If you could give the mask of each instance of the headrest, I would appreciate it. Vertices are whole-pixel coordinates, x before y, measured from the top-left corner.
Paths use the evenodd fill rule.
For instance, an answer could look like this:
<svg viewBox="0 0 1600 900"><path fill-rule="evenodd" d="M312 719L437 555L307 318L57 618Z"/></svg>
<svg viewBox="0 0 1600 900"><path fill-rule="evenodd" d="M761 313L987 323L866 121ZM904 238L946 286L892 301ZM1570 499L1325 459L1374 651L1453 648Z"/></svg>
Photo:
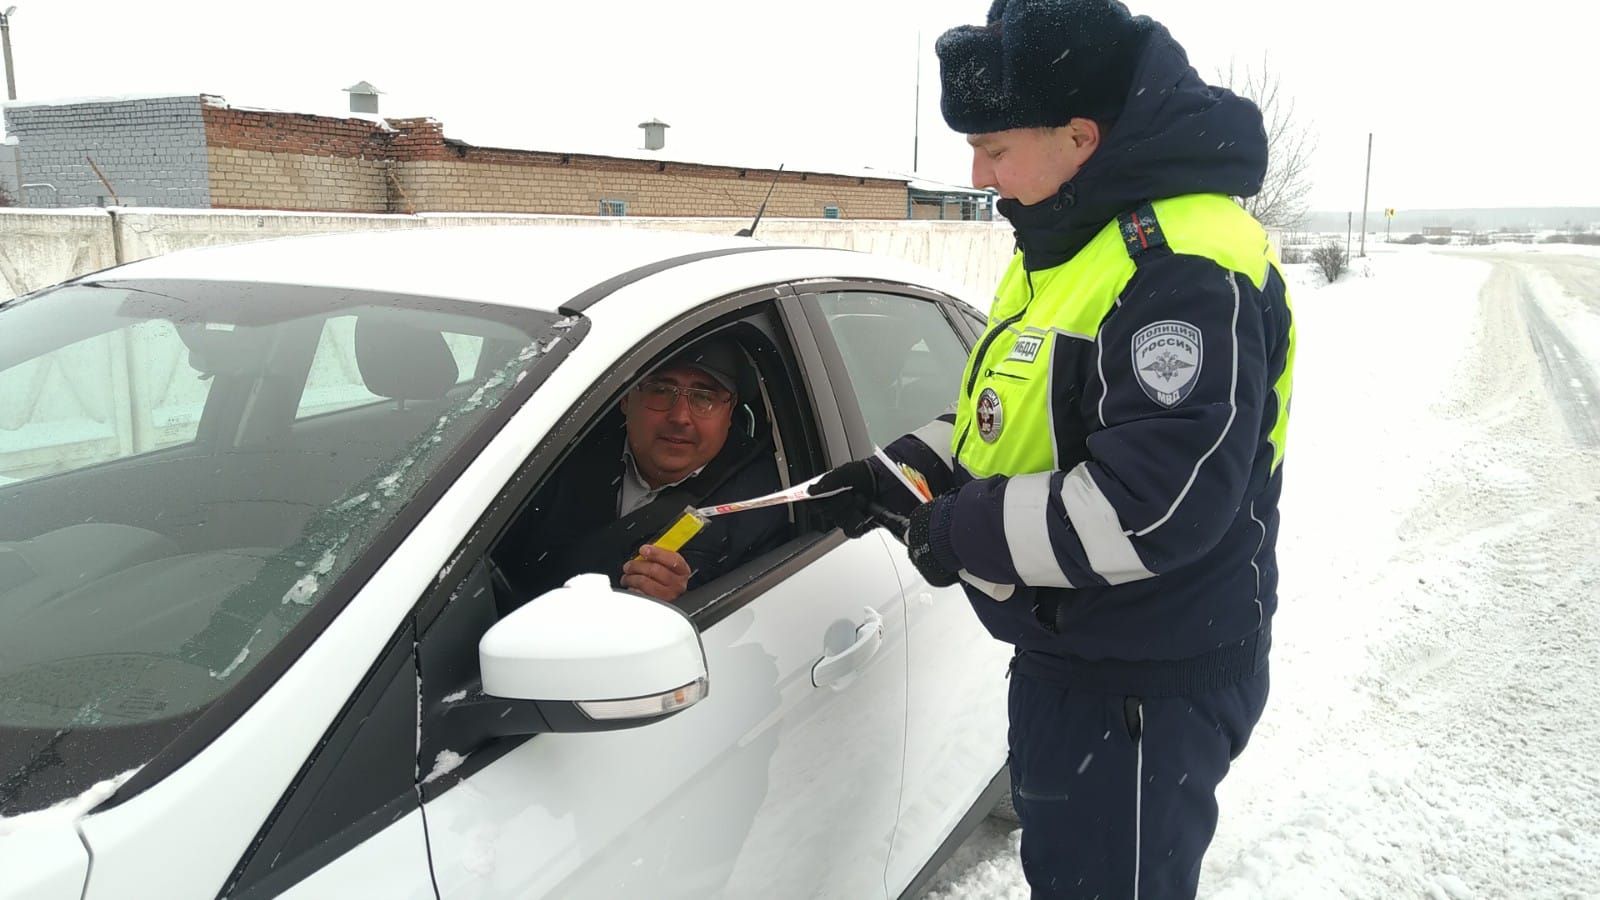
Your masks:
<svg viewBox="0 0 1600 900"><path fill-rule="evenodd" d="M458 367L442 334L436 331L427 331L379 317L358 316L355 328L356 362L365 387L375 395L400 400L425 400L442 398L458 379Z"/></svg>

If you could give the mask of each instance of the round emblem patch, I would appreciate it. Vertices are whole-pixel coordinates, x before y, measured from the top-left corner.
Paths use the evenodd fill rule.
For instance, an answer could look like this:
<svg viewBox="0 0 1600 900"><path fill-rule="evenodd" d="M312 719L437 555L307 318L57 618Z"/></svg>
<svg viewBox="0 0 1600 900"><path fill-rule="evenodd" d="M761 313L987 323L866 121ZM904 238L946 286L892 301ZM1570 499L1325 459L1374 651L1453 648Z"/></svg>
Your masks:
<svg viewBox="0 0 1600 900"><path fill-rule="evenodd" d="M981 392L977 402L976 417L980 436L985 442L992 443L999 438L1004 423L1004 416L1002 403L999 397L993 389L987 388Z"/></svg>
<svg viewBox="0 0 1600 900"><path fill-rule="evenodd" d="M1134 335L1132 343L1132 360L1139 385L1150 399L1166 407L1173 407L1188 397L1196 385L1203 365L1203 342L1200 330L1190 323L1173 320L1166 320L1151 324Z"/></svg>

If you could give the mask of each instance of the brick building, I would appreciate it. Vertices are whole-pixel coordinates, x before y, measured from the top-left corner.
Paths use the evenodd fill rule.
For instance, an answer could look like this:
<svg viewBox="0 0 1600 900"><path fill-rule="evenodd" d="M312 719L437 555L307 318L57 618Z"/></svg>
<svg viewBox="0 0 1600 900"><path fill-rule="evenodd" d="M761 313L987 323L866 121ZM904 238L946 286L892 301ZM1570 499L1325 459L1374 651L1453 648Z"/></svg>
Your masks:
<svg viewBox="0 0 1600 900"><path fill-rule="evenodd" d="M477 212L663 216L742 216L751 214L774 187L766 213L773 217L871 219L926 217L931 204L955 211L949 218L988 218L987 198L978 203L970 190L953 188L949 204L929 196L924 182L913 193L910 178L876 172L777 171L653 158L479 147L446 137L441 123L430 118L333 117L232 107L219 97L200 95L93 100L54 104L10 104L4 110L7 131L15 140L21 204L36 207L96 206L117 203L130 206L359 212Z"/></svg>

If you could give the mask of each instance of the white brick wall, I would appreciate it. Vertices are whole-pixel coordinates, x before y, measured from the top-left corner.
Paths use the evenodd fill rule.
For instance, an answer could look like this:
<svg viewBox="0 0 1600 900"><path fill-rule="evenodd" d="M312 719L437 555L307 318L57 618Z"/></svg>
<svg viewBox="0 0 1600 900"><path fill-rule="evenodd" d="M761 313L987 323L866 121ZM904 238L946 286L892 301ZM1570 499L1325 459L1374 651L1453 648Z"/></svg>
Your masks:
<svg viewBox="0 0 1600 900"><path fill-rule="evenodd" d="M17 139L23 182L52 184L56 190L30 189L23 200L29 208L103 206L112 192L126 205L209 208L210 196L204 126L198 96L90 102L56 106L20 104L5 108L6 132ZM112 186L109 191L88 163L91 157Z"/></svg>

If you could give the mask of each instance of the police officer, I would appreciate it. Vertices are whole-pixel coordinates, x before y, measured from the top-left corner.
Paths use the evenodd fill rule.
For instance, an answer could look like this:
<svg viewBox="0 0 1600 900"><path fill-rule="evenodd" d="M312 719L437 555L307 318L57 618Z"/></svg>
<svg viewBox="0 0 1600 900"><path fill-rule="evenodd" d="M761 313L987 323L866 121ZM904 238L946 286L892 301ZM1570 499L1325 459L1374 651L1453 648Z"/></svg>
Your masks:
<svg viewBox="0 0 1600 900"><path fill-rule="evenodd" d="M1000 191L999 209L1015 227L1018 251L1000 282L986 328L963 373L955 411L890 444L887 454L920 470L935 488L936 500L919 506L876 461L858 460L827 473L813 492L851 489L818 502L853 537L872 527L874 504L908 515L907 552L930 584L967 583L972 605L993 636L1014 645L1009 697L1011 794L1022 825L1022 866L1036 897L1192 897L1219 816L1214 793L1263 711L1268 689L1267 659L1278 578L1275 549L1295 340L1287 288L1264 229L1231 199L1259 191L1268 157L1261 115L1251 102L1202 82L1164 26L1111 0L995 0L986 25L957 27L939 39L943 116L973 147L973 184Z"/></svg>

